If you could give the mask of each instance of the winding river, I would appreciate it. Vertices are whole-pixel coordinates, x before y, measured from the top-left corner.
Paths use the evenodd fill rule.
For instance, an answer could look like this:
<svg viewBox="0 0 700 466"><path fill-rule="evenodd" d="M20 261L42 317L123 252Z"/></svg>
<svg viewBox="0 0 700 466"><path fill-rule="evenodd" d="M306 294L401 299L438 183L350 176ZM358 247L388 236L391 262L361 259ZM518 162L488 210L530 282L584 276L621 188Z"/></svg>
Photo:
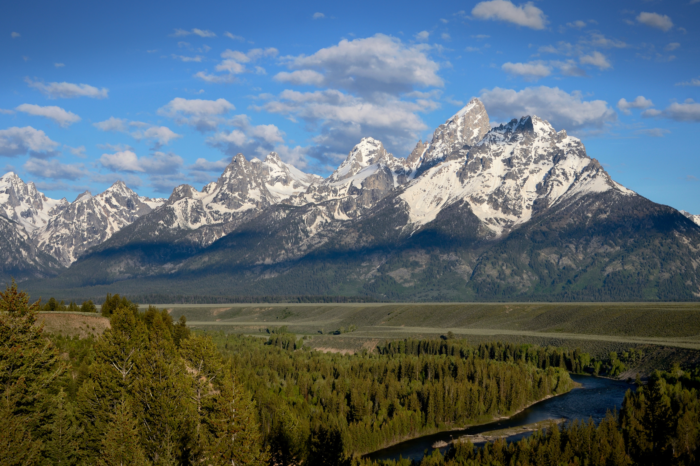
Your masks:
<svg viewBox="0 0 700 466"><path fill-rule="evenodd" d="M563 418L569 420L592 418L596 423L603 419L607 411L620 408L626 391L635 387L624 382L586 376L571 375L571 378L583 385L566 394L543 401L532 406L510 418L460 430L456 430L429 435L406 441L372 453L366 456L374 460L407 458L412 459L421 459L426 451L430 452L434 443L440 441L450 442L453 438L501 429L520 426L550 419L558 419ZM514 441L532 433L523 433L508 438L509 441ZM449 447L441 449L444 453Z"/></svg>

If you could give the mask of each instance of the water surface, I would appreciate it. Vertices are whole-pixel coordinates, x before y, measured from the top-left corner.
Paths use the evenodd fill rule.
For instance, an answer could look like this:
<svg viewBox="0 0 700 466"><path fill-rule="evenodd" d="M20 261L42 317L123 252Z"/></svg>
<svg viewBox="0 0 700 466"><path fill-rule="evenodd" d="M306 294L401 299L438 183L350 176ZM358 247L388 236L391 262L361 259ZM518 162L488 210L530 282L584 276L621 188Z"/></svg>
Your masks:
<svg viewBox="0 0 700 466"><path fill-rule="evenodd" d="M606 379L575 375L570 375L573 380L580 383L583 387L577 388L566 394L545 400L530 407L508 419L503 420L459 430L429 435L406 441L370 454L366 456L374 460L407 458L420 460L426 451L432 451L432 445L439 440L449 442L453 439L465 435L471 435L494 430L520 426L550 419L585 420L591 418L597 423L605 417L607 411L620 408L626 391L635 387L627 383ZM509 441L518 440L532 432L509 437ZM442 448L443 454L449 447Z"/></svg>

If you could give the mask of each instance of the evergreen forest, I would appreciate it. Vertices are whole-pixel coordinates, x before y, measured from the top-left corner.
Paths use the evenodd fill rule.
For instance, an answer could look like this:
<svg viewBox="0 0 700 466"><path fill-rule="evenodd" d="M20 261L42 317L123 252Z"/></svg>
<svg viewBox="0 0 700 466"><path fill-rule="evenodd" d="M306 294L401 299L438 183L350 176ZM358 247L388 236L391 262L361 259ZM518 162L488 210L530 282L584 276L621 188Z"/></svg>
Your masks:
<svg viewBox="0 0 700 466"><path fill-rule="evenodd" d="M108 295L100 311L112 324L101 336L81 338L47 334L37 322L37 313L47 309L11 284L0 297L0 465L331 465L384 466L451 465L698 465L697 449L700 444L700 372L679 370L656 373L649 382L629 391L619 412L611 413L600 423L575 422L543 430L517 442L498 441L478 446L459 441L444 454L437 450L417 462L408 460L372 462L363 455L403 440L509 416L542 399L568 392L575 387L569 372L614 376L642 355L632 351L598 360L579 350L495 342L475 345L448 335L440 339L390 341L353 355L315 351L281 327L265 338L190 331L184 317L175 322L167 311L150 306L145 309L118 295ZM54 311L66 305L53 299Z"/></svg>

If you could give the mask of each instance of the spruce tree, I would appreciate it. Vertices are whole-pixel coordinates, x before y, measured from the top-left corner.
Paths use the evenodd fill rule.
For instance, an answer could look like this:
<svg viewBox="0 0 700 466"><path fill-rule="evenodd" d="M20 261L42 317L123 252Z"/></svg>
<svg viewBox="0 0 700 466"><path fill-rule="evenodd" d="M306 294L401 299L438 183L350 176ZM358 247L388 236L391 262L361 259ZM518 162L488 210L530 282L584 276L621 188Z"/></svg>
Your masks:
<svg viewBox="0 0 700 466"><path fill-rule="evenodd" d="M136 427L136 422L126 401L122 398L115 406L114 412L110 417L110 421L101 443L99 463L102 466L148 466L151 464L147 460L144 452L138 440L138 431Z"/></svg>
<svg viewBox="0 0 700 466"><path fill-rule="evenodd" d="M75 415L73 405L68 401L66 393L61 390L58 394L50 399L51 406L49 407L48 412L50 419L50 423L42 429L46 432L46 439L44 445L44 456L47 460L48 464L55 465L72 465L77 464L82 455L80 451L81 445L80 438L83 434L83 430L79 425Z"/></svg>

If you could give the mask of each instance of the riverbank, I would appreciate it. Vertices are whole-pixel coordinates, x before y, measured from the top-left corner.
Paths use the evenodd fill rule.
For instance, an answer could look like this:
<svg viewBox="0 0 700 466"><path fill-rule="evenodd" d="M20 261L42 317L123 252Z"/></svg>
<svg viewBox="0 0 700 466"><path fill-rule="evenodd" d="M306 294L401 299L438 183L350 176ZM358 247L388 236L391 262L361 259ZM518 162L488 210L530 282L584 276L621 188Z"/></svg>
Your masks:
<svg viewBox="0 0 700 466"><path fill-rule="evenodd" d="M626 390L634 387L623 382L581 375L571 374L572 380L577 383L577 388L553 397L549 397L521 409L507 417L498 418L489 423L476 423L463 429L456 429L414 438L374 452L364 457L374 460L397 460L401 458L421 461L426 451L432 451L432 446L438 442L444 442L447 446L440 449L445 453L455 439L467 435L476 435L499 430L519 427L556 419L576 420L587 421L590 417L596 424L604 418L608 410L620 409ZM516 440L532 432L518 432L508 440Z"/></svg>
<svg viewBox="0 0 700 466"><path fill-rule="evenodd" d="M506 416L494 416L487 418L481 418L473 423L460 427L441 429L438 428L422 432L417 435L403 437L385 445L375 451L366 453L360 455L361 457L370 458L383 451L389 450L405 443L433 437L439 435L450 436L449 442L443 441L446 446L454 441L451 434L457 432L461 432L506 421L541 403L545 402L551 399L565 395L576 389L581 388L581 384L572 379L573 387L569 390L553 395L548 395L541 399L531 402Z"/></svg>
<svg viewBox="0 0 700 466"><path fill-rule="evenodd" d="M489 431L474 435L467 435L454 440L450 443L465 443L469 441L473 444L491 442L499 439L506 438L525 433L538 431L542 429L552 428L555 425L560 425L568 420L561 418L559 419L547 420L521 426ZM444 445L433 445L434 448L444 447L448 445L446 442Z"/></svg>

